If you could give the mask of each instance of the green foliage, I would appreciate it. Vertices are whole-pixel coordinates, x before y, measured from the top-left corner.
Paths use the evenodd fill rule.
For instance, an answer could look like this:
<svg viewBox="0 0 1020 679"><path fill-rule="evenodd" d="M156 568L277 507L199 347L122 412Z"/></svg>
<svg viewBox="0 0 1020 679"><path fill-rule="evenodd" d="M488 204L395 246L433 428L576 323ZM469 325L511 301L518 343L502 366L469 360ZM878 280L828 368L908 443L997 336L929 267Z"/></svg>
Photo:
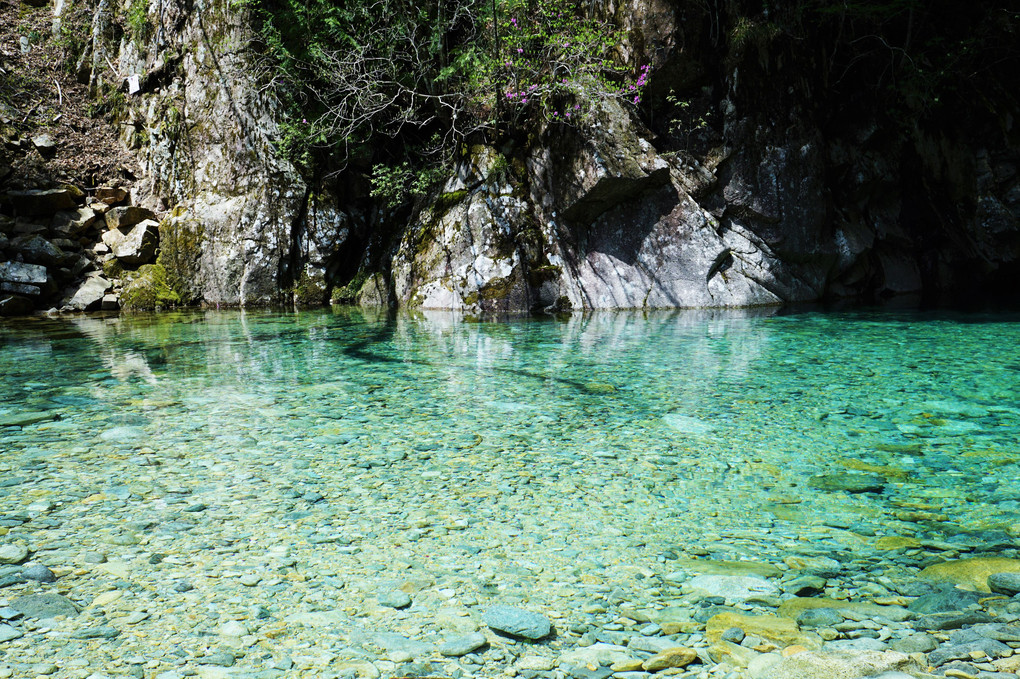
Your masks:
<svg viewBox="0 0 1020 679"><path fill-rule="evenodd" d="M646 68L631 85L614 55L622 37L614 27L594 19L586 4L570 0L442 0L433 4L412 0L378 0L374 3L325 0L233 0L232 9L250 13L258 27L258 40L264 59L262 76L283 103L287 119L277 146L308 171L325 162L342 168L353 159L368 158L373 168L373 194L390 206L419 195L434 180L429 174L449 160L461 143L483 136L525 134L537 122L550 119L577 121L597 100L611 96L637 103L648 72ZM416 159L404 167L408 147L413 149Z"/></svg>
<svg viewBox="0 0 1020 679"><path fill-rule="evenodd" d="M680 98L672 88L666 98L667 103L671 109L668 127L670 134L683 140L685 146L685 150L690 151L692 138L699 133L708 130L710 111L704 111L699 114L692 106L689 100Z"/></svg>
<svg viewBox="0 0 1020 679"><path fill-rule="evenodd" d="M67 2L60 19L60 28L53 40L61 55L60 65L65 72L70 74L74 72L78 59L86 50L90 43L89 22L91 15L87 8L76 2Z"/></svg>
<svg viewBox="0 0 1020 679"><path fill-rule="evenodd" d="M148 16L148 0L132 0L128 6L125 15L125 21L128 32L137 46L142 47L147 43L151 36L151 26Z"/></svg>
<svg viewBox="0 0 1020 679"><path fill-rule="evenodd" d="M371 180L372 187L370 195L378 200L385 209L394 209L409 199L425 198L434 186L446 176L446 171L443 165L428 166L415 170L408 161L392 165L380 164L373 166Z"/></svg>
<svg viewBox="0 0 1020 679"><path fill-rule="evenodd" d="M616 59L616 49L625 36L615 26L598 20L578 9L578 4L572 0L543 0L537 3L527 0L506 0L504 11L499 19L501 36L495 48L492 79L497 83L498 95L505 97L506 104L515 114L576 123L586 117L594 102L611 98L627 99L639 104L641 91L647 79L648 67L644 67L634 83L625 84L628 72Z"/></svg>

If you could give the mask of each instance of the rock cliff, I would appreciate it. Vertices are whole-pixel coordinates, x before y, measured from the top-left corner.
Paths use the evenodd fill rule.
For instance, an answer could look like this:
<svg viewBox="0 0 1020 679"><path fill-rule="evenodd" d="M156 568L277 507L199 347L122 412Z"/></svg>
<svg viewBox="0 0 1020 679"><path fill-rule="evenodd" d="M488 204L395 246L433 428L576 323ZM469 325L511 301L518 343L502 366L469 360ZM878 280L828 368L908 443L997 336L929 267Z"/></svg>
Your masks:
<svg viewBox="0 0 1020 679"><path fill-rule="evenodd" d="M802 16L747 4L604 0L597 10L624 30L617 56L634 71L648 64L651 83L641 106L625 108L615 101L596 102L583 124L550 123L465 146L449 178L426 199L392 212L367 196L365 165L314 171L297 167L281 150L283 115L247 14L224 0L135 3L131 22L124 10L96 0L75 67L96 98L115 100L121 140L142 165L131 198L157 215L160 275L180 302L216 305L319 304L342 298L368 305L400 305L499 313L565 309L747 306L837 298L876 299L906 293L1001 294L1020 280L1020 185L1016 95L999 81L1020 60L1009 40L1018 31L1015 13L975 10L957 27L940 3L889 16L818 14L814 34ZM3 240L7 293L34 275L7 232ZM932 73L941 63L935 49L960 49L956 71L979 64L968 88ZM968 32L988 38L989 58L966 56ZM894 46L868 45L867 30ZM52 11L58 21L69 21L60 2ZM129 271L143 263L122 259Z"/></svg>

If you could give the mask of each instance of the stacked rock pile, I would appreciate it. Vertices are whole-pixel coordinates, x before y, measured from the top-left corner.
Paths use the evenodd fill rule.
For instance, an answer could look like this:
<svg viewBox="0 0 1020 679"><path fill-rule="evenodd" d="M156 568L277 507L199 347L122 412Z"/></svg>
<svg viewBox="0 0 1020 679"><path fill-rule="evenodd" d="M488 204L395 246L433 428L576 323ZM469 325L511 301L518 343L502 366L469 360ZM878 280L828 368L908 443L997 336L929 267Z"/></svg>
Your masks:
<svg viewBox="0 0 1020 679"><path fill-rule="evenodd" d="M158 223L152 210L128 204L129 191L121 187L100 187L89 193L69 185L58 188L9 192L0 196L0 315L11 316L28 314L38 310L86 311L119 309L120 276L123 272L154 261L158 245Z"/></svg>

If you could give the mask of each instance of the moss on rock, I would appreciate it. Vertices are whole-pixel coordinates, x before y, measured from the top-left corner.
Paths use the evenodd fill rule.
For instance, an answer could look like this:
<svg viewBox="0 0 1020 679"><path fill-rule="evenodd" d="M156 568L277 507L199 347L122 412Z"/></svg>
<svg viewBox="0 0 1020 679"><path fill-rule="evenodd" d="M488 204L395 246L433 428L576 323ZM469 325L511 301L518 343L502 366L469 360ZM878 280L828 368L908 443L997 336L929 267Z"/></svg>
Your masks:
<svg viewBox="0 0 1020 679"><path fill-rule="evenodd" d="M181 304L181 297L168 285L166 269L158 263L141 266L136 272L125 272L123 289L120 298L122 308L130 310L149 310L173 307Z"/></svg>
<svg viewBox="0 0 1020 679"><path fill-rule="evenodd" d="M316 272L310 273L307 271L303 271L300 278L294 287L293 294L294 303L299 306L320 306L326 303L326 285L324 277L321 273Z"/></svg>
<svg viewBox="0 0 1020 679"><path fill-rule="evenodd" d="M187 219L182 210L176 209L159 225L160 241L160 250L156 262L164 271L167 285L178 296L180 304L189 304L199 299L200 291L198 283L199 275L199 266L204 238L204 229L202 224L192 219Z"/></svg>

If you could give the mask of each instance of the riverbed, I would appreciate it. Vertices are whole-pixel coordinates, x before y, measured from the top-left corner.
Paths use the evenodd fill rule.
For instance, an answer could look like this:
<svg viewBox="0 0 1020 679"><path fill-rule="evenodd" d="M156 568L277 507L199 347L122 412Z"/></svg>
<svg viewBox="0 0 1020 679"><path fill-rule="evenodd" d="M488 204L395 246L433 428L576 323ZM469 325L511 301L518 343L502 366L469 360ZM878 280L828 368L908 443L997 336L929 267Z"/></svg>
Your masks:
<svg viewBox="0 0 1020 679"><path fill-rule="evenodd" d="M796 657L876 654L894 670L916 676L966 660L963 672L1017 672L1011 650L930 664L931 654L960 643L949 630L994 623L1017 629L1020 602L989 592L934 610L917 610L916 600L939 591L936 565L995 560L992 571L1011 571L1020 545L1020 365L1016 315L906 311L796 312L765 310L590 314L484 322L440 312L389 314L341 309L298 313L207 311L166 314L22 319L0 323L0 676L132 677L608 677L765 677ZM537 639L501 631L486 614L504 606L548 620L552 632ZM957 611L987 616L946 629L925 628L916 621ZM695 654L658 669L650 660L675 647ZM801 620L809 598L838 618ZM797 624L781 635L769 615Z"/></svg>

